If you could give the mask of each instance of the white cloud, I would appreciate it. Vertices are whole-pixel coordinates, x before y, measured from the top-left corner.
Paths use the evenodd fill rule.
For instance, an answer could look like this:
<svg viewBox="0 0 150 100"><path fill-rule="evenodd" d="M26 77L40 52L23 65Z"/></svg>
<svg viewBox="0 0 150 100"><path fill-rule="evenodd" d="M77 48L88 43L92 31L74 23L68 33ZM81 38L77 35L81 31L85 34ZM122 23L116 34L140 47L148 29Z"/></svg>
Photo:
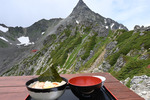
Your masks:
<svg viewBox="0 0 150 100"><path fill-rule="evenodd" d="M87 1L87 5L96 12L105 17L111 18L118 22L123 24L129 28L130 29L134 29L132 28L136 25L144 25L150 23L150 18L149 20L150 14L150 5L149 7L150 1L148 0L95 0L93 1L85 0L86 3Z"/></svg>
<svg viewBox="0 0 150 100"><path fill-rule="evenodd" d="M68 16L70 14L77 2L76 0L71 1L67 0L48 0L2 0L3 4L1 2L0 5L1 9L0 10L0 14L1 18L0 19L0 23L3 23L10 26L20 26L27 27L31 25L35 22L39 20L44 18L47 19L56 18L60 18L58 17L64 18Z"/></svg>

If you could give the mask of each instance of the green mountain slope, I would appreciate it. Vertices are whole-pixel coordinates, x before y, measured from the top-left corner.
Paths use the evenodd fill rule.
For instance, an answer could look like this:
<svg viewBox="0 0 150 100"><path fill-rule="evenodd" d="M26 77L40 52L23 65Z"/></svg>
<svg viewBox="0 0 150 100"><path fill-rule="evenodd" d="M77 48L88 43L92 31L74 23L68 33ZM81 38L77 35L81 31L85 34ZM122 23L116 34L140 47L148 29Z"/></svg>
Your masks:
<svg viewBox="0 0 150 100"><path fill-rule="evenodd" d="M113 66L110 71L114 76L121 80L126 78L129 77L131 78L136 75L146 75L150 76L150 69L146 67L150 64L150 40L149 42L150 36L150 31L138 32L130 31L128 32L122 32L122 34L118 36L115 40L118 42L116 48L117 46L120 50L117 52L111 55L109 55L107 59L111 65L112 66ZM115 71L116 63L119 57L121 57L121 55L125 63L124 64L119 71ZM140 35L141 34L143 35Z"/></svg>
<svg viewBox="0 0 150 100"><path fill-rule="evenodd" d="M111 66L108 70L113 75L120 80L125 79L128 77L132 77L135 75L141 75L145 74L149 76L150 76L150 69L146 68L149 64L150 60L150 55L149 57L150 52L149 47L150 49L150 44L149 40L150 36L150 31L145 31L143 36L140 35L140 32L128 31L124 30L110 31L107 37L100 37L91 29L85 32L84 32L80 30L84 30L84 28L75 27L75 31L74 35L70 35L73 33L70 26L61 33L59 37L58 37L54 34L49 37L54 38L51 41L46 43L44 48L43 48L35 54L25 59L19 64L15 66L11 69L6 72L5 75L25 75L40 74L43 72L52 65L56 66L57 70L61 73L81 73L84 69L84 71L88 70L104 49L108 52L104 55L107 55L104 60L108 62ZM109 50L107 49L107 45L113 41L117 41L116 45L113 49ZM123 60L124 64L120 68L117 66L118 60L121 57ZM103 69L100 70L103 72L106 66L103 66ZM94 67L94 68L98 68L99 67L101 63L100 64ZM112 51L112 53L110 54L106 54L110 51ZM115 48L119 48L118 52ZM143 56L147 56L144 59Z"/></svg>
<svg viewBox="0 0 150 100"><path fill-rule="evenodd" d="M46 70L49 66L54 65L56 66L59 71L60 69L60 73L74 73L78 71L82 68L85 67L91 67L89 66L84 66L89 62L92 57L91 54L91 50L92 52L93 57L95 53L99 51L104 44L102 43L100 45L100 42L104 42L107 41L102 37L100 37L91 29L85 32L83 31L81 31L85 29L84 27L69 27L65 29L64 30L59 36L57 36L54 34L53 34L48 37L50 39L45 40L44 44L44 48L41 49L41 50L25 59L21 62L15 66L11 69L6 72L8 76L9 75L20 75L39 74ZM71 31L74 30L76 31ZM80 64L81 66L78 65ZM71 71L66 71L69 70Z"/></svg>

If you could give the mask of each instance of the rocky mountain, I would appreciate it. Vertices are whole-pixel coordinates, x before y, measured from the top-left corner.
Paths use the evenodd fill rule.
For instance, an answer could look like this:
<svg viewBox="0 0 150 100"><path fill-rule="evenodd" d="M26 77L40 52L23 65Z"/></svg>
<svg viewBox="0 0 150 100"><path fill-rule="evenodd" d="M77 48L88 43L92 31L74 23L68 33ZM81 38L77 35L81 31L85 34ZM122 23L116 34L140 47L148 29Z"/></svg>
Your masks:
<svg viewBox="0 0 150 100"><path fill-rule="evenodd" d="M123 29L127 30L128 29L124 26L109 18L106 18L90 10L85 3L81 0L79 0L78 4L76 6L68 17L64 19L59 18L57 19L53 19L47 20L43 19L26 28L20 27L8 27L5 25L1 24L0 26L4 28L7 28L7 31L1 31L0 34L0 46L1 56L2 54L0 61L0 74L3 75L21 75L38 74L42 73L41 69L45 69L49 66L47 65L56 64L61 71L59 72L65 72L66 69L63 68L65 63L70 57L71 54L75 57L73 62L68 65L68 69L77 71L80 69L79 66L82 62L84 66L86 62L93 56L94 52L91 56L90 53L96 44L98 45L96 41L92 43L88 43L90 40L90 42L94 41L94 39L98 37L100 38L104 38L108 36L110 30ZM58 56L56 59L54 54L52 54L53 52L57 53L59 53L55 51L60 51L63 53L56 56ZM21 38L27 39L29 43L22 43ZM72 43L73 45L68 46L70 45L65 44L66 41ZM88 49L85 45L89 45L92 46ZM75 54L72 54L76 49L77 47L78 49ZM37 51L39 51L33 53L32 50ZM54 59L57 60L61 59L59 60L61 61L54 61ZM71 68L71 64L75 66ZM98 40L98 41L100 45L100 40ZM14 70L11 69L16 69Z"/></svg>
<svg viewBox="0 0 150 100"><path fill-rule="evenodd" d="M21 46L25 45L26 46L31 44L35 44L35 42L36 42L41 38L43 37L46 32L47 32L48 28L52 28L57 24L59 24L57 23L63 19L59 18L57 19L53 19L47 20L43 19L39 21L34 23L34 24L29 27L25 28L21 27L16 26L18 27L9 27L3 24L0 24L0 31L1 29L0 34L1 43L0 46L1 48L5 48L11 45L12 46L18 46L23 45ZM26 43L22 43L21 39L20 41L21 37L28 38L29 41Z"/></svg>
<svg viewBox="0 0 150 100"><path fill-rule="evenodd" d="M82 0L79 1L71 13L67 18L63 19L59 18L47 20L43 19L26 28L20 27L9 27L3 24L0 24L0 76L21 75L38 75L44 72L48 68L53 65L57 70L60 74L69 73L84 73L88 72L92 73L97 72L108 72L110 73L119 80L123 81L129 78L130 80L126 84L128 87L131 83L131 89L135 90L131 79L135 76L144 75L150 76L150 40L150 26L147 27L136 25L133 30L129 31L125 26L109 18L106 18L92 11ZM20 40L23 38L29 40L24 43ZM150 83L146 81L146 85ZM143 80L141 83L145 84Z"/></svg>
<svg viewBox="0 0 150 100"><path fill-rule="evenodd" d="M46 69L53 65L56 66L59 73L69 73L92 72L98 72L102 71L111 73L115 77L120 80L124 80L129 77L131 78L137 75L146 75L150 76L149 72L150 70L146 67L149 65L150 55L149 57L150 52L149 50L150 46L150 42L148 41L150 37L150 27L141 27L137 25L135 26L134 30L129 31L124 25L118 23L110 18L106 18L94 12L81 0L80 0L76 6L68 17L64 19L59 18L47 20L43 19L26 28L18 27L13 28L2 25L1 26L9 29L5 32L1 32L1 41L8 44L8 46L4 46L0 48L2 57L1 64L1 76L10 75L35 75L43 73ZM18 38L22 36L29 37L30 43L27 45L18 45ZM14 39L8 38L10 36ZM9 41L5 41L6 38Z"/></svg>
<svg viewBox="0 0 150 100"><path fill-rule="evenodd" d="M53 29L53 27L59 23L62 19L60 18L56 18L58 19L53 19L47 20L43 19L35 23L29 27L25 28L21 27L9 27L3 24L0 24L0 74L1 74L5 71L12 67L17 63L18 63L22 60L30 55L32 50L37 49L35 50L40 50L40 49L43 45L43 44L39 42L43 41L47 36L48 35L52 33L49 33L49 30Z"/></svg>

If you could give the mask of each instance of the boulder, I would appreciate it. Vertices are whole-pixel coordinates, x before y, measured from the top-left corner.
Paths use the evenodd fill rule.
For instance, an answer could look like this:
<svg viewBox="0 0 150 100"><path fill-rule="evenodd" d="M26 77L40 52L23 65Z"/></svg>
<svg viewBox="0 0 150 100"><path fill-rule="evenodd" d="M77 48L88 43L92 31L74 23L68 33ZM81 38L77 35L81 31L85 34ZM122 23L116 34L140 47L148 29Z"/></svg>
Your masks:
<svg viewBox="0 0 150 100"><path fill-rule="evenodd" d="M149 58L149 54L145 54L141 56L140 59L141 60L145 60Z"/></svg>
<svg viewBox="0 0 150 100"><path fill-rule="evenodd" d="M106 52L104 56L104 58L106 58L110 55L119 51L119 48L116 48L116 50L113 49L116 47L117 43L117 41L112 41L114 42L109 42L111 43L107 44L106 48Z"/></svg>
<svg viewBox="0 0 150 100"><path fill-rule="evenodd" d="M121 69L125 64L126 63L123 57L124 56L120 56L117 60L116 65L115 63L114 71L118 71L117 72L121 70Z"/></svg>
<svg viewBox="0 0 150 100"><path fill-rule="evenodd" d="M135 25L134 27L134 31L136 31L140 30L140 26L139 25Z"/></svg>
<svg viewBox="0 0 150 100"><path fill-rule="evenodd" d="M144 32L146 29L143 25L142 27L141 25L140 32Z"/></svg>
<svg viewBox="0 0 150 100"><path fill-rule="evenodd" d="M146 76L148 75L143 75L141 76L134 76L131 80L130 85L130 89L134 91L136 93L142 97L146 100L150 100L150 77Z"/></svg>
<svg viewBox="0 0 150 100"><path fill-rule="evenodd" d="M75 71L76 72L80 69L81 65L81 63L82 62L78 61L75 66L74 72Z"/></svg>
<svg viewBox="0 0 150 100"><path fill-rule="evenodd" d="M94 68L92 72L92 73L96 73L101 72L103 71L99 70L99 68Z"/></svg>
<svg viewBox="0 0 150 100"><path fill-rule="evenodd" d="M115 46L116 48L117 42L118 41L112 41L114 42L110 42L106 47L107 50L112 50Z"/></svg>
<svg viewBox="0 0 150 100"><path fill-rule="evenodd" d="M103 63L98 67L99 69L100 70L104 72L107 72L111 67L111 66L107 61L103 61Z"/></svg>
<svg viewBox="0 0 150 100"><path fill-rule="evenodd" d="M142 32L141 31L140 36L143 36L145 34Z"/></svg>
<svg viewBox="0 0 150 100"><path fill-rule="evenodd" d="M130 50L130 52L126 55L129 56L134 57L142 53L140 52L142 51L135 49L134 50Z"/></svg>
<svg viewBox="0 0 150 100"><path fill-rule="evenodd" d="M145 27L143 26L140 27L139 25L135 25L134 29L134 33L135 33L139 31L142 33L143 36L143 32L146 31L150 31L150 26Z"/></svg>

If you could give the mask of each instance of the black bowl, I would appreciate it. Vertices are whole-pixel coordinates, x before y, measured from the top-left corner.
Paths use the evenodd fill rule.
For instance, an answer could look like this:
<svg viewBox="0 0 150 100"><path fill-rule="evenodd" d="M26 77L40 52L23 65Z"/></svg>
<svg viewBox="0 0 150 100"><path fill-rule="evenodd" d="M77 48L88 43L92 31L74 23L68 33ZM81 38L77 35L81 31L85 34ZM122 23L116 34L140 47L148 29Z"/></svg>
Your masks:
<svg viewBox="0 0 150 100"><path fill-rule="evenodd" d="M66 88L68 81L68 80L62 77L63 81L67 82L66 83L60 86L52 88L42 89L38 89L29 87L30 84L36 81L38 81L38 79L36 78L30 80L26 82L26 86L30 95L33 99L40 100L55 100L59 98L64 92Z"/></svg>
<svg viewBox="0 0 150 100"><path fill-rule="evenodd" d="M102 80L96 77L90 76L80 76L72 78L69 80L69 85L71 89L71 90L74 94L76 96L80 99L87 100L93 100L94 98L97 94L100 89L102 84Z"/></svg>

